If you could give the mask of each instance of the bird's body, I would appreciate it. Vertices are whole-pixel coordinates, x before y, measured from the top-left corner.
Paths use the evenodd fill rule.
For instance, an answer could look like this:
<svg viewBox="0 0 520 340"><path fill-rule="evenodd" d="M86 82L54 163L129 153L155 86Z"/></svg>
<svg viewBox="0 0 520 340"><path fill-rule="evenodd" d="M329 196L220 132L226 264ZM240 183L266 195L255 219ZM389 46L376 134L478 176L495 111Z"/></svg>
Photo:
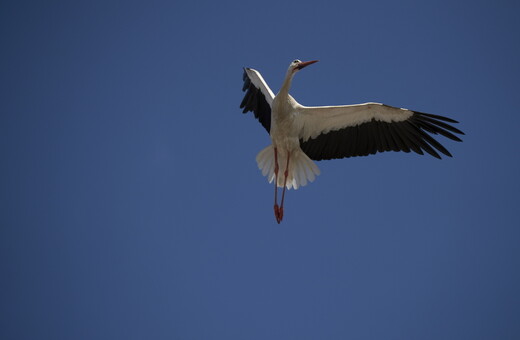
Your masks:
<svg viewBox="0 0 520 340"><path fill-rule="evenodd" d="M291 95L287 95L285 96L278 93L273 100L271 126L270 136L274 147L282 148L289 152L295 149L299 148L299 140L298 121L296 113L298 104Z"/></svg>
<svg viewBox="0 0 520 340"><path fill-rule="evenodd" d="M244 68L244 85L243 89L246 93L240 107L244 109L244 113L251 111L269 133L273 144L260 151L256 158L259 167L270 182L275 181L275 216L278 223L282 220L285 189L297 188L313 181L320 171L313 160L333 159L374 154L378 152L393 151L415 152L421 154L425 151L435 157L440 158L438 151L448 156L452 154L427 133L440 134L456 141L462 141L452 133L464 134L449 124L457 122L446 117L398 108L378 103L369 103L353 105L309 107L299 104L289 93L292 80L296 72L318 61L303 62L295 59L290 65L280 90L275 96L258 71L248 68ZM277 187L283 187L280 207L277 202Z"/></svg>

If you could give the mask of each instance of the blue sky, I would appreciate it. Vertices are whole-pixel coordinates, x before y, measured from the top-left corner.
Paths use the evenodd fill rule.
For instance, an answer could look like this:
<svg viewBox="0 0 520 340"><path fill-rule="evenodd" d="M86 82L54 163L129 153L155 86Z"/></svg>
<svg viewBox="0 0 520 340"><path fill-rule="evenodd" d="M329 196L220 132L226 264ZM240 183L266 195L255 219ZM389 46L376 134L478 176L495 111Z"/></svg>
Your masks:
<svg viewBox="0 0 520 340"><path fill-rule="evenodd" d="M185 3L170 1L3 1L0 5L0 151L2 156L0 202L0 339L516 339L520 337L520 262L518 204L520 166L518 152L520 49L519 5L512 1L366 1L278 2L208 1ZM240 112L242 66L257 68L276 92L290 62L295 58L321 61L296 75L291 94L304 105L351 104L372 101L453 117L466 134L463 144L440 139L455 157L441 160L413 154L387 153L369 157L319 162L322 174L312 185L287 193L284 222L277 226L272 209L272 187L256 168L255 155L271 141L257 120Z"/></svg>

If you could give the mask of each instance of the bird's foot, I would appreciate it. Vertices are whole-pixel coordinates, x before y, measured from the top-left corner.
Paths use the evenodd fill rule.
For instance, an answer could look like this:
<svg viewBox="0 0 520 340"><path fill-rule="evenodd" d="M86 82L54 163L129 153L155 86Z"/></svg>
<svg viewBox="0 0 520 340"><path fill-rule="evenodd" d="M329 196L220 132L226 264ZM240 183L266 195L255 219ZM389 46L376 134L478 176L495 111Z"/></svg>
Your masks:
<svg viewBox="0 0 520 340"><path fill-rule="evenodd" d="M283 208L279 207L278 204L275 204L274 207L274 212L275 218L278 224L281 222L283 215Z"/></svg>
<svg viewBox="0 0 520 340"><path fill-rule="evenodd" d="M282 221L283 217L283 208L282 206L278 206L278 204L275 204L274 207L274 212L276 220L278 224Z"/></svg>

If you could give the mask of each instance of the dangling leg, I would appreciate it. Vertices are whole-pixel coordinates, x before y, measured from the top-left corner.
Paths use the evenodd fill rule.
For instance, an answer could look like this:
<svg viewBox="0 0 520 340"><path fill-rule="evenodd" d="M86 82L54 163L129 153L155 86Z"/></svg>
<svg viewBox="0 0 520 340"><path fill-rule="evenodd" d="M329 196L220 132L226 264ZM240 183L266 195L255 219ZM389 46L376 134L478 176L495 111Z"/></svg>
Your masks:
<svg viewBox="0 0 520 340"><path fill-rule="evenodd" d="M278 223L280 223L279 214L279 207L277 203L277 194L278 188L277 190L278 172L279 168L278 163L277 153L277 149L275 146L274 150L275 166L274 171L275 175L274 186L274 211L275 217Z"/></svg>
<svg viewBox="0 0 520 340"><path fill-rule="evenodd" d="M283 186L281 202L279 210L279 220L280 222L283 218L283 208L285 192L286 188L286 184L288 175L289 163L290 156L290 152L287 152L287 159L286 168L284 174L285 178L284 179L284 186Z"/></svg>

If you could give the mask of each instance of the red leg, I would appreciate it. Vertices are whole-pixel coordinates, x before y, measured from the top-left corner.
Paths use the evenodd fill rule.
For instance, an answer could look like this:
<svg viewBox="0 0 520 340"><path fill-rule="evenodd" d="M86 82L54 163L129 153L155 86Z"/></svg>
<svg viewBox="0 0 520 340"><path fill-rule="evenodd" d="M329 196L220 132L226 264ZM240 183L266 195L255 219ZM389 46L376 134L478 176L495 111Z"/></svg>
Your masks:
<svg viewBox="0 0 520 340"><path fill-rule="evenodd" d="M279 207L277 201L277 196L278 188L277 190L278 172L279 168L278 163L277 153L277 149L275 146L274 150L275 166L274 171L275 175L274 186L274 211L275 217L278 223L280 223L279 214Z"/></svg>
<svg viewBox="0 0 520 340"><path fill-rule="evenodd" d="M282 192L282 197L280 206L279 211L279 220L281 221L283 218L283 208L286 185L288 174L289 164L290 154L288 151L287 155L287 159L286 168L284 174L285 178L284 179L284 184Z"/></svg>

